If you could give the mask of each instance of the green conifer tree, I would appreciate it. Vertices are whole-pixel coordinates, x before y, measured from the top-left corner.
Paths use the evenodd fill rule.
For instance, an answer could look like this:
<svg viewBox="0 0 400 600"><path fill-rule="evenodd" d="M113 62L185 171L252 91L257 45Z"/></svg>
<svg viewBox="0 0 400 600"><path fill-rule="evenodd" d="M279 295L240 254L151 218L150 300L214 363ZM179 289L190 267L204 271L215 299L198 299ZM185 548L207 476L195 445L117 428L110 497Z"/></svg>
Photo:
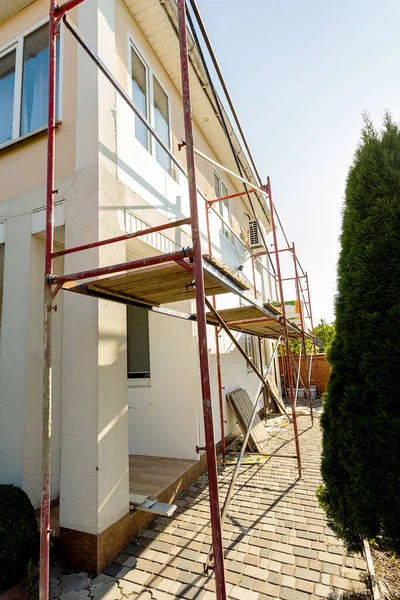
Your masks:
<svg viewBox="0 0 400 600"><path fill-rule="evenodd" d="M341 237L341 251L338 266L338 293L336 299L336 335L328 356L332 369L321 422L323 433L322 485L317 493L332 528L345 542L350 551L361 551L363 539L382 536L395 550L400 551L400 130L387 113L381 133L375 130L370 120L366 117L361 140L347 178Z"/></svg>

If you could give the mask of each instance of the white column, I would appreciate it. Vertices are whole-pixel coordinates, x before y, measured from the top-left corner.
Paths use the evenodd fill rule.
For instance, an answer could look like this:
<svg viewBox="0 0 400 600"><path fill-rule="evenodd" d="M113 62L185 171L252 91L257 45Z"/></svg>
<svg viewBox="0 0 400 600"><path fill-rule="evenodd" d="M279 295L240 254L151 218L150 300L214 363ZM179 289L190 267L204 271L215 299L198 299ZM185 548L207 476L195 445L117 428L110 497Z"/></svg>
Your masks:
<svg viewBox="0 0 400 600"><path fill-rule="evenodd" d="M129 511L128 433L128 420L126 370L126 307L112 303L65 293L64 304L64 341L62 431L61 506L60 526L89 533L99 534ZM89 58L80 50L78 59L77 166L76 197L67 198L66 223L66 246L85 243L119 234L116 166L115 95L111 86ZM79 28L110 69L114 70L115 54L114 17L114 2L106 0L81 4L79 11ZM125 246L120 244L65 257L65 273L125 261Z"/></svg>

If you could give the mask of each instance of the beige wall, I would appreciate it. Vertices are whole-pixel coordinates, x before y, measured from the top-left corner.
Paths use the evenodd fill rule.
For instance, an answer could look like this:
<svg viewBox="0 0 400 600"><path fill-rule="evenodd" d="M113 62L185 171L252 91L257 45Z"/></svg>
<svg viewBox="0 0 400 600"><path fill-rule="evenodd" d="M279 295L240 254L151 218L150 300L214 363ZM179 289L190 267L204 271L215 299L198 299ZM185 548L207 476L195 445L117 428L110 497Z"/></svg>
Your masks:
<svg viewBox="0 0 400 600"><path fill-rule="evenodd" d="M28 140L22 145L13 144L0 150L0 201L19 195L44 185L46 176L46 154L47 148L46 133L38 139ZM64 32L63 38L64 46L62 50L63 70L62 125L56 133L56 179L62 179L75 172L76 112L77 51L77 44L69 33ZM24 34L27 30L45 19L48 14L48 0L37 0L13 18L0 25L0 49L13 39ZM73 11L70 16L75 20L77 11ZM45 204L44 196L41 205Z"/></svg>
<svg viewBox="0 0 400 600"><path fill-rule="evenodd" d="M127 6L123 0L116 0L116 14L115 18L116 36L116 77L126 91L130 94L131 78L128 68L129 36L133 39L135 44L169 96L170 101L172 141L172 149L178 161L186 168L186 158L184 149L178 152L178 145L184 137L184 129L182 109L182 99L178 91ZM197 185L210 200L214 198L213 166L199 157L196 162ZM245 214L249 210L239 197L231 201L231 210L235 217L235 227L238 232L246 232L248 220ZM218 162L222 162L214 153L201 131L196 121L194 125L195 143L197 148ZM231 180L229 176L220 171L220 175L228 187L229 193L235 193L239 189L235 181Z"/></svg>

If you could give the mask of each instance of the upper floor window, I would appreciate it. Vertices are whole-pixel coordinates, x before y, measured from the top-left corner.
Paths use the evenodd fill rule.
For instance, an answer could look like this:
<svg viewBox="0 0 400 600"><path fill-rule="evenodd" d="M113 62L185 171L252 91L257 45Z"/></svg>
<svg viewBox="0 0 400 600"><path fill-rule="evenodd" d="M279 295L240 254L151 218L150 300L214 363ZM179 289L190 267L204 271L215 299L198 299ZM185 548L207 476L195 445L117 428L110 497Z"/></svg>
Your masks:
<svg viewBox="0 0 400 600"><path fill-rule="evenodd" d="M229 195L228 188L219 175L215 170L214 172L214 187L216 198L224 198ZM224 200L216 204L221 215L228 224L231 225L231 215L230 204L229 200ZM223 233L227 239L234 243L234 237L231 231L222 223L222 229Z"/></svg>
<svg viewBox="0 0 400 600"><path fill-rule="evenodd" d="M171 148L170 131L170 119L169 100L167 94L135 48L131 45L131 62L132 96L134 102L140 113L152 127L162 141L169 149ZM171 159L167 153L153 137L149 133L147 129L137 116L135 116L135 137L146 149L154 155L158 163L171 175L173 175Z"/></svg>
<svg viewBox="0 0 400 600"><path fill-rule="evenodd" d="M24 36L19 38L0 54L0 144L2 144L40 129L47 124L48 102L48 27L47 24ZM57 62L59 65L59 39L57 38L56 50L57 54ZM59 77L57 68L57 95L59 84ZM58 116L58 109L55 115Z"/></svg>

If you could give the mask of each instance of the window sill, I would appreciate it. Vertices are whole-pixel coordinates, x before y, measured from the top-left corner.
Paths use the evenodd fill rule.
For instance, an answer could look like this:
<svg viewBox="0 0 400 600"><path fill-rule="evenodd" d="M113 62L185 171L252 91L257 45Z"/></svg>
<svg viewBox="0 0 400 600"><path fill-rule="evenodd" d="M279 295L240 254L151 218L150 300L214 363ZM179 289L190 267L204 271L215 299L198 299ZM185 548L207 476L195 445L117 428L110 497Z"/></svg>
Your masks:
<svg viewBox="0 0 400 600"><path fill-rule="evenodd" d="M13 150L28 144L47 135L47 125L46 125L36 130L18 138L10 140L0 145L0 155L9 151L13 151ZM56 132L60 127L63 121L56 121Z"/></svg>
<svg viewBox="0 0 400 600"><path fill-rule="evenodd" d="M151 379L149 378L128 378L128 388L151 388Z"/></svg>

